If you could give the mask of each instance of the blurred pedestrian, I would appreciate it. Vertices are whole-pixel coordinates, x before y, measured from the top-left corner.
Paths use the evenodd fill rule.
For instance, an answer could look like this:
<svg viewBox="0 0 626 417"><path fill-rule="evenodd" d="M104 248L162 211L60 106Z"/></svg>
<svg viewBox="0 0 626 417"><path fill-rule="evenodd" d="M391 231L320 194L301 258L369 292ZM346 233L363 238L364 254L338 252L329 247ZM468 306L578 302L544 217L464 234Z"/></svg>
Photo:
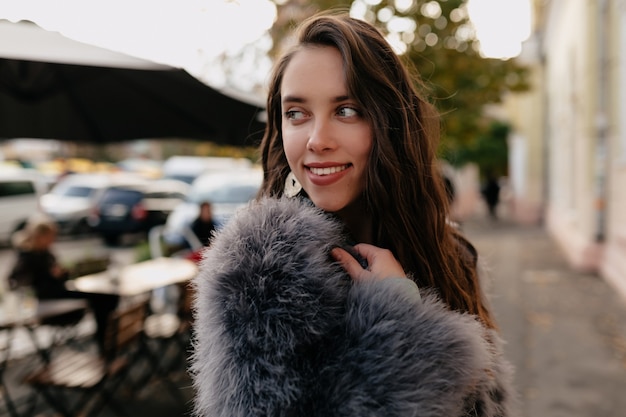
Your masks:
<svg viewBox="0 0 626 417"><path fill-rule="evenodd" d="M46 217L37 216L30 219L25 228L16 235L13 243L17 251L17 260L9 276L9 287L13 290L23 287L31 287L39 300L64 299L86 299L91 307L96 323L96 332L95 336L99 349L103 350L108 316L117 306L120 297L114 295L73 292L66 289L65 282L68 278L70 272L59 264L52 250L57 234L57 227L55 223Z"/></svg>
<svg viewBox="0 0 626 417"><path fill-rule="evenodd" d="M498 181L494 175L491 172L487 174L486 180L483 186L482 190L482 194L485 201L487 205L490 218L495 220L498 218L497 213L497 208L499 204L500 194L501 188Z"/></svg>
<svg viewBox="0 0 626 417"><path fill-rule="evenodd" d="M212 206L210 202L204 200L199 207L199 213L190 226L191 229L203 246L209 246L211 237L216 227L213 217Z"/></svg>
<svg viewBox="0 0 626 417"><path fill-rule="evenodd" d="M502 417L510 415L511 393L508 365L502 356L497 327L485 301L477 274L477 254L473 246L448 221L448 200L436 159L439 120L434 109L416 89L416 82L382 34L370 24L344 15L322 13L307 20L299 29L296 45L278 61L270 81L265 135L260 148L265 177L258 200L238 213L214 236L195 281L197 289L195 324L196 335L192 369L197 392L196 413L203 416L245 415L250 416L457 416Z"/></svg>

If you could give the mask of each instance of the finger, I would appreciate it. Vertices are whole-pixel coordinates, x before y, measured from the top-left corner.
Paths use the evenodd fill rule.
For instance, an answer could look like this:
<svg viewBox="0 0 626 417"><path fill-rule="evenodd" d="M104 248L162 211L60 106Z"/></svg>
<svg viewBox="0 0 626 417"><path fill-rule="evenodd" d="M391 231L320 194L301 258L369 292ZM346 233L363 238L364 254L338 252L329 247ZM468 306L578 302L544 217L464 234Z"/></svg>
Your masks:
<svg viewBox="0 0 626 417"><path fill-rule="evenodd" d="M363 258L367 261L369 271L380 278L391 277L401 277L405 276L405 272L391 251L372 245L361 243L354 246L355 251Z"/></svg>
<svg viewBox="0 0 626 417"><path fill-rule="evenodd" d="M352 279L357 280L364 278L363 276L366 271L362 268L358 261L349 253L345 250L341 248L335 248L331 250L331 254L336 261L345 269L348 274Z"/></svg>
<svg viewBox="0 0 626 417"><path fill-rule="evenodd" d="M364 243L359 243L353 247L356 252L363 258L369 261L370 260L375 256L376 252L377 251L381 249L376 246Z"/></svg>

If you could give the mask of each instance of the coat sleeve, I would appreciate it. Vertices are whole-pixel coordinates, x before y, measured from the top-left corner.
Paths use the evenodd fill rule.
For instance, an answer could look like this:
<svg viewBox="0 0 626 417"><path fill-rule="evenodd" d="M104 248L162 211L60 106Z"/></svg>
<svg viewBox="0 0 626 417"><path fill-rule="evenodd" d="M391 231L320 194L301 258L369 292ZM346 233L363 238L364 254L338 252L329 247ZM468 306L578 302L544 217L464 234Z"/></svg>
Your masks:
<svg viewBox="0 0 626 417"><path fill-rule="evenodd" d="M501 355L496 335L486 330L474 316L451 311L432 294L426 294L421 300L400 286L390 285L383 280L355 284L350 291L345 319L346 336L334 351L335 363L325 366L320 386L326 387L318 404L323 404L321 415L354 416L371 415L436 417L449 416L464 416L499 417L511 415L510 369Z"/></svg>
<svg viewBox="0 0 626 417"><path fill-rule="evenodd" d="M199 273L194 282L196 288L194 338L191 372L196 390L195 414L207 417L306 416L305 408L311 387L316 381L318 358L327 356L320 351L338 331L350 282L338 265L330 261L330 249L341 244L341 237L337 235L338 225L332 222L321 212L296 200L265 200L239 212L215 235L210 248L205 249Z"/></svg>

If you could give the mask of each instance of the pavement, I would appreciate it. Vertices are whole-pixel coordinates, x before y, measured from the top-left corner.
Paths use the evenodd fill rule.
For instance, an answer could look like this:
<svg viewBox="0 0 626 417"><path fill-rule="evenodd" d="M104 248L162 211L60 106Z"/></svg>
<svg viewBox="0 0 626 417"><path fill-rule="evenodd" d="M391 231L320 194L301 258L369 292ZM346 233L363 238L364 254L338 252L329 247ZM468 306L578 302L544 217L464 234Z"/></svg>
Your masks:
<svg viewBox="0 0 626 417"><path fill-rule="evenodd" d="M519 396L519 417L626 417L626 299L599 276L575 272L568 266L562 253L543 228L516 225L504 218L494 222L483 214L478 214L462 224L463 230L479 251L484 286L506 345L505 353L516 369L514 382Z"/></svg>
<svg viewBox="0 0 626 417"><path fill-rule="evenodd" d="M576 272L569 268L562 253L541 226L528 227L517 225L507 219L505 214L497 221L490 220L486 214L479 212L461 224L462 229L479 251L483 284L505 343L505 354L516 369L514 384L519 398L518 417L626 417L626 299L600 277ZM189 416L193 394L188 377L182 369L174 380L186 400L181 402L173 398L162 383L157 382L145 388L140 395L127 395L123 401L131 415L158 417ZM39 400L40 406L36 416L53 416ZM20 364L10 367L9 371L19 374ZM110 410L105 410L100 417L115 416ZM0 416L4 416L2 408L0 403Z"/></svg>

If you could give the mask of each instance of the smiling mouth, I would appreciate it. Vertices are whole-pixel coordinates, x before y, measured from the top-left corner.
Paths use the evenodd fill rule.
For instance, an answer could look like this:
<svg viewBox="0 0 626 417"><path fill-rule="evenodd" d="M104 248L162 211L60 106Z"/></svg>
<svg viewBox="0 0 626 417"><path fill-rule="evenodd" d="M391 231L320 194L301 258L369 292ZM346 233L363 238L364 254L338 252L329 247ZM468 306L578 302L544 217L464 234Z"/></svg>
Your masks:
<svg viewBox="0 0 626 417"><path fill-rule="evenodd" d="M349 163L345 165L337 166L321 168L309 167L308 168L310 171L312 173L319 176L322 176L334 174L345 170L349 167Z"/></svg>

